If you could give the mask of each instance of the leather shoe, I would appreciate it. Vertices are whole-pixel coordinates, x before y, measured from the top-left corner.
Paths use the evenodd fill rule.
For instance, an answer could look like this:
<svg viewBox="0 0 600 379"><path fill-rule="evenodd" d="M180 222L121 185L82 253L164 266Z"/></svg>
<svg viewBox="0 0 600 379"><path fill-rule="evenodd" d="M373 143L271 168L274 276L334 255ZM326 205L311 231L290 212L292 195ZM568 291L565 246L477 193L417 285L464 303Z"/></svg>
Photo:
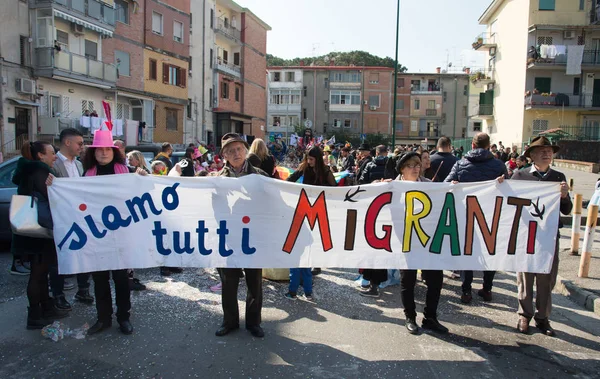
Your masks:
<svg viewBox="0 0 600 379"><path fill-rule="evenodd" d="M125 320L123 321L119 321L119 329L123 334L128 335L132 334L133 332L133 327L129 320Z"/></svg>
<svg viewBox="0 0 600 379"><path fill-rule="evenodd" d="M215 335L219 337L224 336L235 330L239 329L239 325L237 325L232 327L228 326L221 326L215 333Z"/></svg>
<svg viewBox="0 0 600 379"><path fill-rule="evenodd" d="M467 304L471 303L472 299L472 295L470 291L468 292L463 292L461 296L461 302L465 304Z"/></svg>
<svg viewBox="0 0 600 379"><path fill-rule="evenodd" d="M76 293L75 298L75 300L89 305L93 304L95 298L90 295L89 290L80 290Z"/></svg>
<svg viewBox="0 0 600 379"><path fill-rule="evenodd" d="M555 336L555 334L556 334L554 330L550 325L549 321L546 319L544 320L536 320L536 327L543 333L548 336Z"/></svg>
<svg viewBox="0 0 600 379"><path fill-rule="evenodd" d="M112 325L112 321L108 321L104 322L98 320L93 326L89 328L87 334L90 335L98 333L102 331L111 327Z"/></svg>
<svg viewBox="0 0 600 379"><path fill-rule="evenodd" d="M246 326L246 328L254 337L261 338L265 336L263 329L259 326Z"/></svg>
<svg viewBox="0 0 600 379"><path fill-rule="evenodd" d="M407 318L405 324L405 325L407 329L410 334L418 334L418 330L419 330L418 326L416 323L415 319Z"/></svg>
<svg viewBox="0 0 600 379"><path fill-rule="evenodd" d="M66 299L64 295L60 295L62 296L57 296L54 300L54 305L57 309L70 311L72 309L71 305Z"/></svg>
<svg viewBox="0 0 600 379"><path fill-rule="evenodd" d="M449 332L448 328L447 328L441 324L439 322L436 318L424 318L422 324L423 328L438 332L444 334Z"/></svg>
<svg viewBox="0 0 600 379"><path fill-rule="evenodd" d="M492 293L491 291L487 291L483 289L480 289L478 292L478 296L482 297L485 302L491 302L492 300Z"/></svg>
<svg viewBox="0 0 600 379"><path fill-rule="evenodd" d="M529 322L529 320L528 319L524 317L520 317L517 324L517 329L520 333L524 334L528 334Z"/></svg>

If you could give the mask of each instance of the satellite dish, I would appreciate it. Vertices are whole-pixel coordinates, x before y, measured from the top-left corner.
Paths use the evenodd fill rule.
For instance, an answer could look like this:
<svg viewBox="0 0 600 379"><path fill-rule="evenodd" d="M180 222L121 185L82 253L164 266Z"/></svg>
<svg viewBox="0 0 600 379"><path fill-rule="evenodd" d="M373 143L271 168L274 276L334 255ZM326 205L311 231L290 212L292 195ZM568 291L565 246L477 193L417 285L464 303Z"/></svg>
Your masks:
<svg viewBox="0 0 600 379"><path fill-rule="evenodd" d="M312 128L312 121L307 119L308 120L305 120L304 124L306 128Z"/></svg>

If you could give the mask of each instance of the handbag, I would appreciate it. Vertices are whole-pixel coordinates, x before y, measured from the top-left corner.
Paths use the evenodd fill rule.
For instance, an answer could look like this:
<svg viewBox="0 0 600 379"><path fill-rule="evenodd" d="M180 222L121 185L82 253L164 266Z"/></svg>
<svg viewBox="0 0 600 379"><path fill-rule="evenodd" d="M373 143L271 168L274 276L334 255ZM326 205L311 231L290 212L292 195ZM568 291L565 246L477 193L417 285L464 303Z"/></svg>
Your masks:
<svg viewBox="0 0 600 379"><path fill-rule="evenodd" d="M12 230L14 234L24 236L35 238L53 239L52 222L48 200L39 201L38 199L43 197L32 190L33 184L30 180L29 186L31 195L13 195L11 201L9 211L9 217Z"/></svg>

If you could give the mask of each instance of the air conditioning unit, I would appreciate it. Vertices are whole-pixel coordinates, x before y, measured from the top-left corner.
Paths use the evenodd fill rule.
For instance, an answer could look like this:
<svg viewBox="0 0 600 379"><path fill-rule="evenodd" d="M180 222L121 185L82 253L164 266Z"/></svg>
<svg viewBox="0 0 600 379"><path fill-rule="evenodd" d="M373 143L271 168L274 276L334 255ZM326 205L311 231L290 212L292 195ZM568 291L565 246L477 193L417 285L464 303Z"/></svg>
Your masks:
<svg viewBox="0 0 600 379"><path fill-rule="evenodd" d="M564 31L564 39L574 39L575 37L575 31L566 30L568 31Z"/></svg>
<svg viewBox="0 0 600 379"><path fill-rule="evenodd" d="M21 93L30 94L35 94L36 92L35 86L35 82L32 80L24 78L21 78L16 80L16 91Z"/></svg>
<svg viewBox="0 0 600 379"><path fill-rule="evenodd" d="M370 110L373 111L374 111L378 108L375 106L370 106Z"/></svg>
<svg viewBox="0 0 600 379"><path fill-rule="evenodd" d="M84 26L79 24L73 23L71 23L71 29L73 33L77 35L81 35L84 34Z"/></svg>

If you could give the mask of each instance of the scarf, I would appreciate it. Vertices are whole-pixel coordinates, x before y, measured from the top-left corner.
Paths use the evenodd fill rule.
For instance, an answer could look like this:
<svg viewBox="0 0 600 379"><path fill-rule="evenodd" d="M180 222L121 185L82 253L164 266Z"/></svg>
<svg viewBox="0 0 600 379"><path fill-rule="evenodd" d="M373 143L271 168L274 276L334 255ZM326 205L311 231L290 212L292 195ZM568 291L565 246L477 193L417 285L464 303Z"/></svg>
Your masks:
<svg viewBox="0 0 600 379"><path fill-rule="evenodd" d="M114 163L114 168L115 174L128 174L129 170L126 165L118 163ZM85 176L97 176L97 167L95 166L91 168L85 173Z"/></svg>

